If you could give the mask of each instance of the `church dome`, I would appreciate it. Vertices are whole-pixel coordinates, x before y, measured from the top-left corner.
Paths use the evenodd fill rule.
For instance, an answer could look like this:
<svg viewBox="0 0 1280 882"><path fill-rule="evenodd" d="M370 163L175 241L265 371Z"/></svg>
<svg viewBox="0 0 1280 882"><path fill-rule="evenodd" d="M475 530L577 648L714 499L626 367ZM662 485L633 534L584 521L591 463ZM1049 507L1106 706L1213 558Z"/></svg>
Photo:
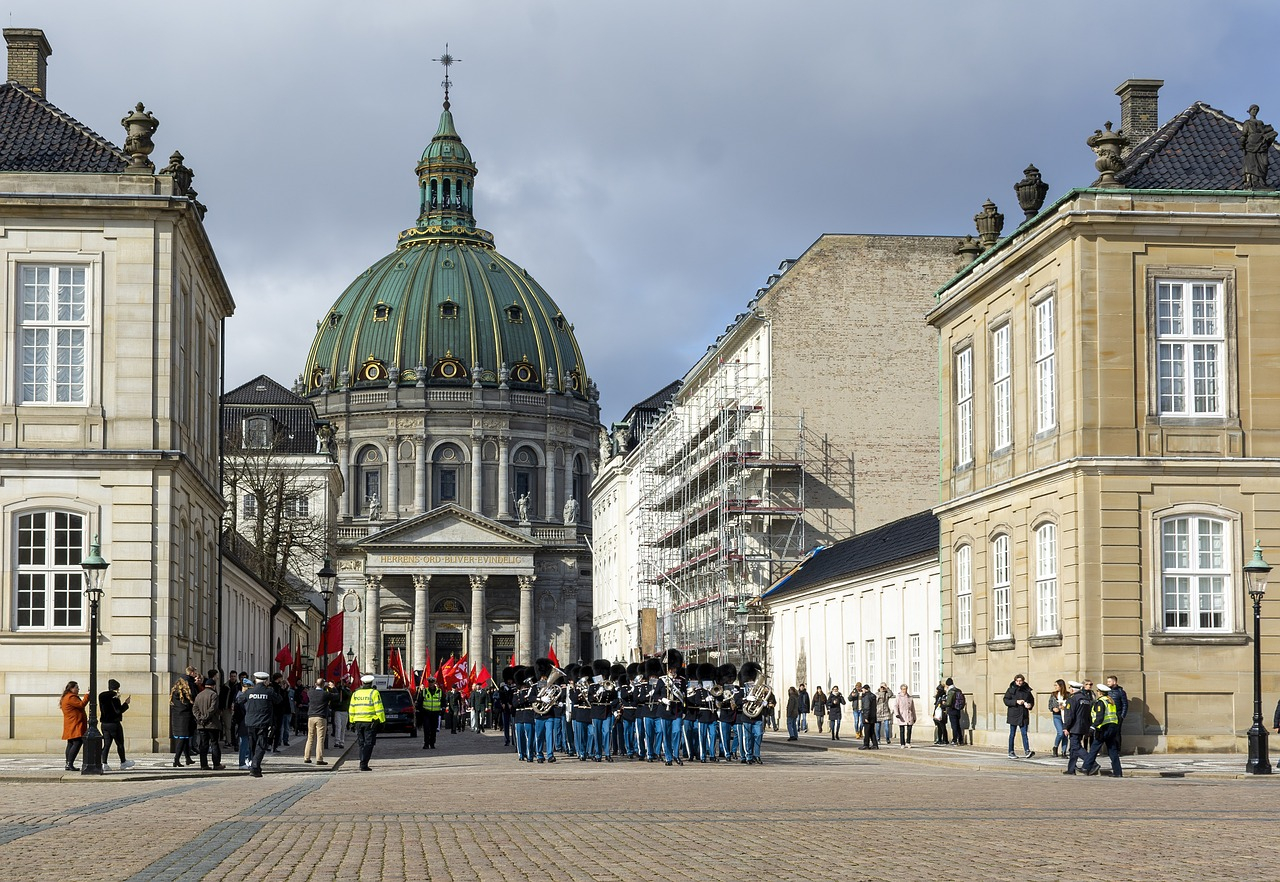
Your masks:
<svg viewBox="0 0 1280 882"><path fill-rule="evenodd" d="M420 213L416 225L400 233L396 250L374 263L349 285L318 324L303 376L309 394L328 388L353 388L424 382L428 385L498 385L587 397L587 375L573 329L546 291L525 270L496 251L491 233L476 227L472 211L475 164L455 129L447 95L437 132L419 161Z"/></svg>

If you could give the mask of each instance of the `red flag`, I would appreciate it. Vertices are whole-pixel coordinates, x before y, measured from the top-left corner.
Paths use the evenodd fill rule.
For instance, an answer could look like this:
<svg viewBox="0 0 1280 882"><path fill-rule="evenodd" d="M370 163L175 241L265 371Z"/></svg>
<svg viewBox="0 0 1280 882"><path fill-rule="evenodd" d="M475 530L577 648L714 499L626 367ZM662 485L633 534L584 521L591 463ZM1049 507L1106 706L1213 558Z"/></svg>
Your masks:
<svg viewBox="0 0 1280 882"><path fill-rule="evenodd" d="M342 652L343 642L344 621L342 612L338 612L335 616L328 620L317 649L317 657L322 660L331 655Z"/></svg>
<svg viewBox="0 0 1280 882"><path fill-rule="evenodd" d="M339 653L330 661L325 672L326 679L338 683L344 681L347 669L347 665L344 657Z"/></svg>
<svg viewBox="0 0 1280 882"><path fill-rule="evenodd" d="M427 688L428 679L431 677L430 654L428 652L425 662L425 667L422 673L419 688L423 689Z"/></svg>
<svg viewBox="0 0 1280 882"><path fill-rule="evenodd" d="M298 651L292 661L288 681L291 687L296 687L302 676L302 660L303 654L300 640L298 646Z"/></svg>
<svg viewBox="0 0 1280 882"><path fill-rule="evenodd" d="M476 684L482 688L486 688L492 680L491 676L486 667L482 666L479 674L476 679Z"/></svg>
<svg viewBox="0 0 1280 882"><path fill-rule="evenodd" d="M406 675L404 670L403 663L398 647L393 647L389 659L388 667L394 676L393 688L406 688L410 681Z"/></svg>
<svg viewBox="0 0 1280 882"><path fill-rule="evenodd" d="M554 642L549 647L548 658L556 668L560 667L559 662L554 649Z"/></svg>
<svg viewBox="0 0 1280 882"><path fill-rule="evenodd" d="M353 658L347 670L347 677L351 685L358 685L361 681L361 673L356 660Z"/></svg>
<svg viewBox="0 0 1280 882"><path fill-rule="evenodd" d="M444 661L441 665L439 671L439 681L443 689L447 688L452 684L451 677L452 669L456 662L451 653L450 658Z"/></svg>
<svg viewBox="0 0 1280 882"><path fill-rule="evenodd" d="M293 656L289 645L285 644L277 653L274 659L279 666L281 670L293 663Z"/></svg>
<svg viewBox="0 0 1280 882"><path fill-rule="evenodd" d="M509 659L508 666L513 668L515 665L515 656L513 652Z"/></svg>

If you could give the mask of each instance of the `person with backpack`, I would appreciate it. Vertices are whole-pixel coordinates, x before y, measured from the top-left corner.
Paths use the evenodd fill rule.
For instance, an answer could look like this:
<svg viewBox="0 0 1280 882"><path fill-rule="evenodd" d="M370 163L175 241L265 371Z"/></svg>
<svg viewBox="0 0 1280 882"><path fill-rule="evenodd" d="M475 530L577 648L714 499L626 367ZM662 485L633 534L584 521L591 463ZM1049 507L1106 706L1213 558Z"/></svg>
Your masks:
<svg viewBox="0 0 1280 882"><path fill-rule="evenodd" d="M1082 738L1089 730L1091 723L1091 708L1092 698L1084 684L1073 680L1067 684L1073 693L1068 697L1063 715L1063 725L1069 736L1069 756L1068 767L1062 774L1075 776L1077 763L1084 763L1084 752L1081 746Z"/></svg>
<svg viewBox="0 0 1280 882"><path fill-rule="evenodd" d="M1111 694L1111 688L1104 684L1098 684L1098 696L1093 700L1090 711L1090 719L1094 734L1094 742L1084 766L1084 774L1089 775L1097 775L1100 771L1096 756L1105 745L1111 762L1112 776L1118 778L1123 776L1120 762L1119 743L1120 720L1117 705Z"/></svg>
<svg viewBox="0 0 1280 882"><path fill-rule="evenodd" d="M963 690L956 686L952 678L948 677L945 682L946 688L944 701L952 732L952 745L964 745L964 733L961 720L966 704L966 699Z"/></svg>

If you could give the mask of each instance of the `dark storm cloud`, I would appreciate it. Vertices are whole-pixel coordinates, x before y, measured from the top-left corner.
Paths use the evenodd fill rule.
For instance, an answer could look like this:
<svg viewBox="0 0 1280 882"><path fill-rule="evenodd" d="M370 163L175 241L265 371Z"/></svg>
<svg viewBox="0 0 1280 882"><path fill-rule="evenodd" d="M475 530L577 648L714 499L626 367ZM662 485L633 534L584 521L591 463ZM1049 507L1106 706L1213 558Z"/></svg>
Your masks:
<svg viewBox="0 0 1280 882"><path fill-rule="evenodd" d="M574 323L608 420L686 370L783 259L796 257L823 232L966 234L984 198L995 199L1012 224L1018 213L1012 187L1029 161L1040 166L1054 196L1095 177L1085 137L1119 112L1113 88L1128 77L1164 78L1163 119L1202 99L1238 117L1255 100L1268 120L1280 119L1267 42L1279 14L1265 3L1058 4L797 2L467 2L132 4L128 15L101 3L13 1L9 26L44 28L53 46L48 85L52 102L119 143L118 119L139 99L161 119L156 158L181 148L209 207L208 228L239 305L228 327L229 385L264 372L288 383L301 369L318 319L356 274L394 247L395 235L417 216L414 164L437 126L443 43L460 58L453 97L457 127L479 163L476 215L505 255L530 270Z"/></svg>

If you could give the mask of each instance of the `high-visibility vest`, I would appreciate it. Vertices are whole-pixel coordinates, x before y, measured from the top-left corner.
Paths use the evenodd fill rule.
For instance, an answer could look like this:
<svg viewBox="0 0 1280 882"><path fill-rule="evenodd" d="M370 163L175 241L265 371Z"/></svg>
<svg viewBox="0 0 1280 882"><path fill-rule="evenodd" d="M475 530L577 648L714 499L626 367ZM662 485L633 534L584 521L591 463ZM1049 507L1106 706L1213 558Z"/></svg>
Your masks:
<svg viewBox="0 0 1280 882"><path fill-rule="evenodd" d="M1119 725L1119 719L1116 704L1108 695L1102 694L1094 702L1092 708L1092 722L1095 728L1101 728L1107 725Z"/></svg>
<svg viewBox="0 0 1280 882"><path fill-rule="evenodd" d="M379 690L370 687L357 690L352 694L349 709L349 719L350 723L371 722L385 722L386 716Z"/></svg>
<svg viewBox="0 0 1280 882"><path fill-rule="evenodd" d="M442 692L437 689L435 690L428 690L423 693L422 704L423 710L430 712L439 712L442 707Z"/></svg>

